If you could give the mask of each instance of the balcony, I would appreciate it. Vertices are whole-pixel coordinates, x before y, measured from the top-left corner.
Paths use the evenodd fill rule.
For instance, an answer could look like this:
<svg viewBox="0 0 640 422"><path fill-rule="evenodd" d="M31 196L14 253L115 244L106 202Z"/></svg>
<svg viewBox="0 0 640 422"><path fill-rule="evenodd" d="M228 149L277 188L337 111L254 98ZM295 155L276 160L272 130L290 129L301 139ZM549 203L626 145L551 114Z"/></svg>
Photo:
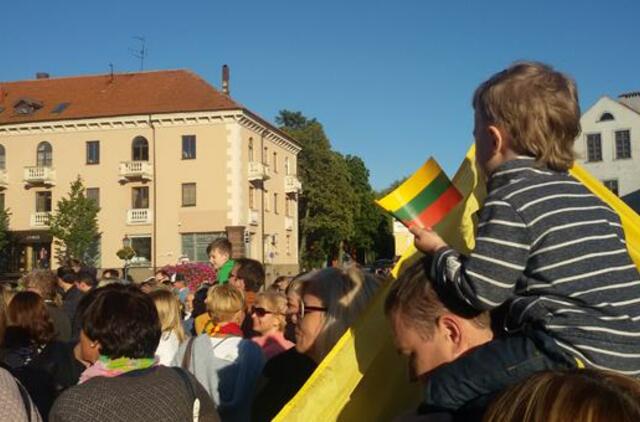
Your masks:
<svg viewBox="0 0 640 422"><path fill-rule="evenodd" d="M44 185L51 186L55 185L55 171L52 167L36 166L30 166L28 167L24 167L24 183L31 185Z"/></svg>
<svg viewBox="0 0 640 422"><path fill-rule="evenodd" d="M248 175L249 181L262 181L267 180L271 177L270 174L270 170L269 166L260 162L254 161L250 161L248 168Z"/></svg>
<svg viewBox="0 0 640 422"><path fill-rule="evenodd" d="M127 212L127 225L138 225L151 224L153 220L153 214L151 209L145 208L139 208L135 209L129 209Z"/></svg>
<svg viewBox="0 0 640 422"><path fill-rule="evenodd" d="M31 227L36 228L49 228L49 223L51 216L51 212L36 212L31 214Z"/></svg>
<svg viewBox="0 0 640 422"><path fill-rule="evenodd" d="M0 189L6 189L8 186L8 178L7 171L3 169L1 170L0 171Z"/></svg>
<svg viewBox="0 0 640 422"><path fill-rule="evenodd" d="M259 223L259 212L256 210L250 209L249 212L249 224L252 225L257 226Z"/></svg>
<svg viewBox="0 0 640 422"><path fill-rule="evenodd" d="M153 168L151 164L147 161L125 161L120 163L119 172L119 179L121 183L124 183L131 180L144 180L148 181L152 179L153 173Z"/></svg>
<svg viewBox="0 0 640 422"><path fill-rule="evenodd" d="M285 193L288 194L297 194L301 192L302 190L302 186L300 181L296 176L292 175L288 175L286 176L285 177Z"/></svg>
<svg viewBox="0 0 640 422"><path fill-rule="evenodd" d="M293 229L294 223L294 219L291 217L285 217L285 230L288 231L292 231Z"/></svg>

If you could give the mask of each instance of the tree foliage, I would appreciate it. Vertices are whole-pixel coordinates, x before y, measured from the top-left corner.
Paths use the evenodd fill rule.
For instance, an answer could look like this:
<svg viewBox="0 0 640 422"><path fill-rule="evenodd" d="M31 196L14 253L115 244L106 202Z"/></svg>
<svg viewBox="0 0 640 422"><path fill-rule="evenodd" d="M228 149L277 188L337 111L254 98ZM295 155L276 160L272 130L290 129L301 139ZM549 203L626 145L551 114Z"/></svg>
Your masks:
<svg viewBox="0 0 640 422"><path fill-rule="evenodd" d="M374 201L374 194L369 183L369 172L364 163L359 157L349 155L345 157L333 150L321 124L315 119L308 119L302 113L282 110L276 120L279 126L301 144L302 150L298 156L298 174L303 186L303 192L299 198L300 254L303 266L307 268L318 267L328 260L338 257L345 250L354 251L361 262L365 261L366 256L375 257L376 238L380 229L380 219L384 217L376 208Z"/></svg>
<svg viewBox="0 0 640 422"><path fill-rule="evenodd" d="M94 264L97 254L97 242L100 235L97 217L100 208L95 201L85 196L85 188L79 175L71 184L68 197L61 198L57 204L56 210L50 221L50 230L55 239L56 252L60 265L72 258L78 259L89 264Z"/></svg>
<svg viewBox="0 0 640 422"><path fill-rule="evenodd" d="M9 225L10 211L7 209L0 209L0 253L3 253L10 242L9 237Z"/></svg>

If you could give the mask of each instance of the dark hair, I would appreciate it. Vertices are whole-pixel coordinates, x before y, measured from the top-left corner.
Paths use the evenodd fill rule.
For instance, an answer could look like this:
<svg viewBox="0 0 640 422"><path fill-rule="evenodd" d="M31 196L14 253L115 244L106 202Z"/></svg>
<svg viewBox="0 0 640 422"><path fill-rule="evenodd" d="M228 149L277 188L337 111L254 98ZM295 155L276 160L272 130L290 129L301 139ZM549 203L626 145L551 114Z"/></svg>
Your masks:
<svg viewBox="0 0 640 422"><path fill-rule="evenodd" d="M74 280L78 283L82 283L83 282L87 285L93 287L97 286L97 281L95 277L89 272L84 270L81 270L76 276L76 280Z"/></svg>
<svg viewBox="0 0 640 422"><path fill-rule="evenodd" d="M240 258L234 261L238 269L237 272L237 278L244 280L246 290L250 291L257 292L264 283L265 279L265 273L263 265L257 260L246 258Z"/></svg>
<svg viewBox="0 0 640 422"><path fill-rule="evenodd" d="M36 291L46 300L55 300L56 298L57 277L51 270L34 270L22 277L22 282L25 288Z"/></svg>
<svg viewBox="0 0 640 422"><path fill-rule="evenodd" d="M142 292L136 286L122 286L110 285L103 288L97 289L95 296L82 315L83 319L82 329L90 340L99 342L101 346L100 353L110 358L126 357L131 358L152 358L157 348L161 334L161 327L157 311L153 301L148 295Z"/></svg>
<svg viewBox="0 0 640 422"><path fill-rule="evenodd" d="M116 269L104 269L102 273L102 278L116 278L116 279L120 277L119 271ZM110 277L105 277L108 275Z"/></svg>
<svg viewBox="0 0 640 422"><path fill-rule="evenodd" d="M65 283L69 284L73 284L76 280L76 274L70 267L66 266L62 266L57 269L56 274L59 280L61 280Z"/></svg>
<svg viewBox="0 0 640 422"><path fill-rule="evenodd" d="M28 333L31 340L38 344L46 344L52 341L56 334L53 323L46 307L44 300L39 294L29 291L22 291L14 295L7 308L7 326L19 327L24 329Z"/></svg>
<svg viewBox="0 0 640 422"><path fill-rule="evenodd" d="M216 239L210 243L207 247L206 251L209 256L212 252L217 249L222 253L227 253L230 257L232 249L231 241L224 237L220 238Z"/></svg>

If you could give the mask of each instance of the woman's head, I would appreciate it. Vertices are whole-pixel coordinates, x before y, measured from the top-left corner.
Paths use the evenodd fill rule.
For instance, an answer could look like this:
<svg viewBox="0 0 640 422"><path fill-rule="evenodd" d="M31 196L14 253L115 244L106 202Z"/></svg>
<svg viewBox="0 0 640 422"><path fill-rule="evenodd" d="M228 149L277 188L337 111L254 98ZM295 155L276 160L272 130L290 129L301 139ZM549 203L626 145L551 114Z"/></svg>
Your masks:
<svg viewBox="0 0 640 422"><path fill-rule="evenodd" d="M56 274L49 270L34 270L27 274L20 280L25 289L36 292L46 300L55 300L56 296L57 278Z"/></svg>
<svg viewBox="0 0 640 422"><path fill-rule="evenodd" d="M180 307L180 303L178 299L170 290L160 289L149 293L156 307L160 321L162 332L174 332L180 341L181 342L185 340L185 334L182 325L182 321Z"/></svg>
<svg viewBox="0 0 640 422"><path fill-rule="evenodd" d="M55 336L55 332L53 323L50 317L43 299L39 294L29 291L25 291L15 294L9 303L7 309L7 327L19 327L25 330L33 342L40 344L46 344L53 340Z"/></svg>
<svg viewBox="0 0 640 422"><path fill-rule="evenodd" d="M287 299L284 294L274 291L268 291L257 294L255 300L251 314L253 325L253 330L263 335L274 332L283 332L286 325Z"/></svg>
<svg viewBox="0 0 640 422"><path fill-rule="evenodd" d="M316 273L303 283L302 290L302 298L297 318L296 335L296 347L299 352L306 354L318 362L322 360L348 328L364 310L380 285L380 279L370 274L366 274L355 267L351 267L345 270L334 268L327 268Z"/></svg>
<svg viewBox="0 0 640 422"><path fill-rule="evenodd" d="M535 422L539 421L556 422L570 421L601 422L615 421L622 422L640 421L640 381L616 373L589 369L580 369L562 371L540 372L506 390L489 407L484 417L484 422Z"/></svg>
<svg viewBox="0 0 640 422"><path fill-rule="evenodd" d="M236 288L228 284L223 285L217 285L210 288L205 301L210 317L214 323L218 323L233 322L240 323L244 316L244 294Z"/></svg>
<svg viewBox="0 0 640 422"><path fill-rule="evenodd" d="M157 310L152 299L136 287L113 284L96 290L91 302L87 304L82 314L83 318L82 333L91 344L99 349L99 353L109 358L127 357L132 358L152 358L155 354L161 335L161 328Z"/></svg>

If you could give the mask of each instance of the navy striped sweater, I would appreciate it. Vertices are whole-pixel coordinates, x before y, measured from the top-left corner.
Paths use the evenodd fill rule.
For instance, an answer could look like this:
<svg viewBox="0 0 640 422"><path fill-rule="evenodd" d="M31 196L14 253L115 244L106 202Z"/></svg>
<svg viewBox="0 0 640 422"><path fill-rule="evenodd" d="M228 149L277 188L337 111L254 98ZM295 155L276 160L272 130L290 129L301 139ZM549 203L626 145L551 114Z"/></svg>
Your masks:
<svg viewBox="0 0 640 422"><path fill-rule="evenodd" d="M509 308L505 327L512 333L529 324L544 328L560 347L589 366L640 376L640 276L626 249L624 235L618 215L584 186L568 174L535 167L533 158L519 157L500 166L489 179L487 200L479 212L475 250L467 257L449 248L440 249L432 259L431 275L441 291L454 296L479 310L491 310L508 301Z"/></svg>

